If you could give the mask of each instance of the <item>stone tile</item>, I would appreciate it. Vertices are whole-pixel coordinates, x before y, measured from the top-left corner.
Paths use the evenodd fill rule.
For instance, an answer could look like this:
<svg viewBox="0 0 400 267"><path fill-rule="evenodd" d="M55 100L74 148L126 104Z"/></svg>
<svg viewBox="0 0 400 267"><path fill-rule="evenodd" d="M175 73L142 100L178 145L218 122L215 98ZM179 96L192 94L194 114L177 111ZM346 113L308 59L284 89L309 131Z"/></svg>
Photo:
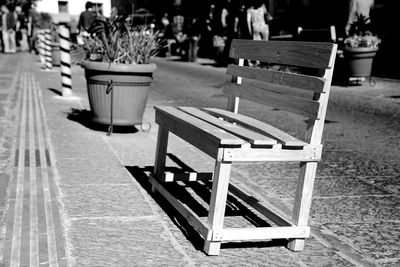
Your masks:
<svg viewBox="0 0 400 267"><path fill-rule="evenodd" d="M105 140L113 149L114 153L116 153L123 165L128 166L137 166L141 167L148 166L154 166L155 155L156 139L151 137L151 133L136 132L138 133L126 134L120 134L116 133L110 138L106 138ZM156 130L151 129L152 132ZM126 149L130 147L131 149Z"/></svg>
<svg viewBox="0 0 400 267"><path fill-rule="evenodd" d="M104 155L110 154L110 150L103 141L95 136L88 134L69 134L68 139L64 136L51 133L51 142L54 149L56 155L56 159L59 160L66 158L81 158L94 160L95 159L100 158Z"/></svg>
<svg viewBox="0 0 400 267"><path fill-rule="evenodd" d="M8 187L10 180L10 176L6 173L0 172L0 210L4 210L6 205L7 199L7 193Z"/></svg>
<svg viewBox="0 0 400 267"><path fill-rule="evenodd" d="M311 207L311 217L316 223L343 222L351 223L368 222L374 222L400 220L400 215L398 208L400 205L400 199L392 196L361 196L357 197L323 198L314 198Z"/></svg>
<svg viewBox="0 0 400 267"><path fill-rule="evenodd" d="M400 170L389 164L383 163L379 161L373 160L368 157L350 151L336 150L334 151L326 151L323 155L323 162L337 167L335 168L343 172L357 176L389 176L400 173Z"/></svg>
<svg viewBox="0 0 400 267"><path fill-rule="evenodd" d="M372 184L377 187L381 188L397 196L400 196L400 174L396 174L396 175L388 177L362 177L361 179L370 184Z"/></svg>
<svg viewBox="0 0 400 267"><path fill-rule="evenodd" d="M400 224L397 222L378 222L376 223L354 223L332 224L328 223L323 225L326 230L330 231L336 235L342 240L349 244L361 253L367 257L377 260L385 259L385 261L391 259L395 261L400 259L400 247L398 244L400 233Z"/></svg>
<svg viewBox="0 0 400 267"><path fill-rule="evenodd" d="M384 267L396 267L400 266L400 259L394 259L392 260L384 260L378 261L379 265L379 266Z"/></svg>
<svg viewBox="0 0 400 267"><path fill-rule="evenodd" d="M354 177L326 177L324 178L315 180L314 188L313 197L333 197L350 196L373 195L383 195L388 194L385 190L380 189L373 185L366 183L359 179ZM278 180L280 179L272 180L264 180L260 179L257 183L264 189L269 192L271 191L277 194L283 198L291 198L295 197L297 183L297 179L289 180Z"/></svg>
<svg viewBox="0 0 400 267"><path fill-rule="evenodd" d="M312 237L306 239L305 244L304 250L296 254L297 258L298 258L307 266L354 266L354 264L343 258L337 254L337 250L334 248L328 248L323 245L314 238Z"/></svg>
<svg viewBox="0 0 400 267"><path fill-rule="evenodd" d="M353 152L355 151L343 150L323 150L322 158L324 163L332 162L337 163L341 163L354 160L365 160L364 158L360 158L362 157L356 153Z"/></svg>
<svg viewBox="0 0 400 267"><path fill-rule="evenodd" d="M92 160L81 159L77 158L69 159L63 159L56 161L56 167L60 177L60 183L66 185L75 185L96 184L119 183L132 183L132 177L127 172L124 166L121 165L113 155L108 154L103 157L97 157Z"/></svg>
<svg viewBox="0 0 400 267"><path fill-rule="evenodd" d="M117 216L126 217L132 217L152 215L151 207L142 194L134 184L105 184L103 185L71 186L61 186L61 189L63 196L64 207L69 217L113 217Z"/></svg>
<svg viewBox="0 0 400 267"><path fill-rule="evenodd" d="M187 266L190 261L171 238L160 222L148 220L127 221L111 220L73 220L67 234L73 245L70 251L71 256L74 260L74 266Z"/></svg>

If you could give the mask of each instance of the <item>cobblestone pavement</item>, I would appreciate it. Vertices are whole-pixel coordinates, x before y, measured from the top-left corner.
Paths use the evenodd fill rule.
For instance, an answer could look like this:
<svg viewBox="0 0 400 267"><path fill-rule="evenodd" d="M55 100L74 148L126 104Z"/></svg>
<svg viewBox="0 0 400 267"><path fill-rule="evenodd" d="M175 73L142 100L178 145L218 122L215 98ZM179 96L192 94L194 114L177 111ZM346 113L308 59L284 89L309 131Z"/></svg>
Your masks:
<svg viewBox="0 0 400 267"><path fill-rule="evenodd" d="M333 87L326 131L323 161L319 166L314 192L310 222L312 233L303 252L294 253L285 248L282 240L224 244L219 257L208 257L202 251L202 240L160 196L151 194L149 190L148 175L154 163L157 126L154 122L153 105L202 105L223 107L221 80L223 70L200 64L173 62L157 59L158 69L155 86L150 95L144 119L152 124L150 132L142 132L132 129L118 131L109 137L105 135L105 128L90 123L89 109L82 68L73 66L73 98L65 99L60 96L60 74L57 68L50 72L41 71L36 57L28 54L0 56L0 182L0 213L2 225L1 254L2 265L97 266L357 266L400 266L400 251L397 240L400 235L399 165L398 138L400 134L396 124L398 84L387 81L378 81L375 88L357 87L349 93L349 88ZM273 201L285 214L290 214L296 182L297 166L293 164L268 163L252 165L242 164L233 169L235 182L243 184L254 191L258 198ZM208 157L172 136L167 165L180 168L183 162L199 171L212 169L213 163ZM246 218L263 223L254 213L231 197L230 204L240 206L239 210L228 209L227 225L239 225L247 222ZM204 217L208 192L204 187L194 186L186 197L199 216ZM292 126L301 127L298 119L286 115L283 119L274 115L270 122L283 121L282 129ZM259 114L260 108L244 104L242 109L248 113ZM351 114L348 119L342 114Z"/></svg>

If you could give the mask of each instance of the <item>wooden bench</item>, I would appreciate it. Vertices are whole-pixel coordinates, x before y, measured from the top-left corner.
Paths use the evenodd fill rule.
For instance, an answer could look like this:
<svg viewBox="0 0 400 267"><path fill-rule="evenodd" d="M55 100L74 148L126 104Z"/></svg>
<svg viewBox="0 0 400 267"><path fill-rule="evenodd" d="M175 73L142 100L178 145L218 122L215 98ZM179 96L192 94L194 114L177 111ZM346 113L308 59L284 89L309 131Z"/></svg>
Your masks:
<svg viewBox="0 0 400 267"><path fill-rule="evenodd" d="M219 255L221 242L244 240L288 239L288 248L298 251L303 249L304 241L311 232L307 225L317 164L321 160L322 146L321 141L337 45L330 43L274 41L233 40L229 56L238 59L238 63L227 66L227 74L232 76L232 81L225 84L224 91L228 96L227 110L212 108L205 108L156 106L156 122L159 126L154 173L150 177L153 191L159 191L188 221L205 240L204 251L209 255ZM291 220L287 219L272 207L262 205L251 196L230 182L231 163L236 162L257 162L260 161L293 161L300 162L299 181ZM169 131L215 159L215 168L212 176L195 172L177 173L166 172L165 168ZM308 117L304 140L300 140L266 123L238 113L239 98L245 99ZM212 183L207 222L203 222L200 217L166 189L165 183L181 180L193 181L212 178ZM271 227L237 228L227 228L223 226L228 190L278 225ZM317 76L277 71L271 69L244 66L245 59L249 60L316 69Z"/></svg>

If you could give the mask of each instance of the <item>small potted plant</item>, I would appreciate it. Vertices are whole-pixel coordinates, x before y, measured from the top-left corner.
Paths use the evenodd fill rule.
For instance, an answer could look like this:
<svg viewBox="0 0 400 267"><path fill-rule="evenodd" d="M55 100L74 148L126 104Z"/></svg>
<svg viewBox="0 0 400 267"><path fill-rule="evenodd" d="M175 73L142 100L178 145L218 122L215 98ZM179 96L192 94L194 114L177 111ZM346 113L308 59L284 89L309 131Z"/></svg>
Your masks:
<svg viewBox="0 0 400 267"><path fill-rule="evenodd" d="M160 41L158 37L158 33L145 26L133 27L129 26L126 22L126 16L119 16L110 22L97 18L92 21L89 33L84 39L85 43L86 57L80 64L85 70L85 74L90 105L93 115L93 120L98 123L106 124L110 125L109 129L109 133L111 133L113 125L123 126L142 125L143 116L156 65L150 62L150 58L158 52L160 47Z"/></svg>
<svg viewBox="0 0 400 267"><path fill-rule="evenodd" d="M370 29L369 18L357 13L357 21L351 25L350 33L348 37L344 40L344 54L345 58L348 63L349 73L349 77L371 77L372 64L374 56L376 55L381 39L371 33Z"/></svg>

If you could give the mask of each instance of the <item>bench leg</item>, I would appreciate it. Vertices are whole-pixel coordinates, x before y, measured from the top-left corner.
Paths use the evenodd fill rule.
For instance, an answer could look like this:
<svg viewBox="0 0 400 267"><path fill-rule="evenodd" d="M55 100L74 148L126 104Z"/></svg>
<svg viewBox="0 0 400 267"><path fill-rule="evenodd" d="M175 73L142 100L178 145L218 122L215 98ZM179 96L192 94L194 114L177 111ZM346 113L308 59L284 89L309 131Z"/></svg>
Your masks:
<svg viewBox="0 0 400 267"><path fill-rule="evenodd" d="M317 166L317 162L300 162L300 171L299 182L298 182L292 219L295 224L299 226L305 226L308 224L308 220L312 198L313 189ZM305 239L293 239L289 240L288 244L288 248L294 251L301 251L304 247L304 243Z"/></svg>
<svg viewBox="0 0 400 267"><path fill-rule="evenodd" d="M214 236L213 233L223 228L224 217L225 213L226 204L229 182L231 166L231 162L225 162L217 161L216 163L213 180L210 204L207 223L211 229L210 233L206 236L208 236L206 241L205 239L204 251L209 255L219 255L221 243L221 241L213 240Z"/></svg>
<svg viewBox="0 0 400 267"><path fill-rule="evenodd" d="M154 175L156 179L160 180L161 177L163 177L165 170L166 157L168 141L169 131L166 129L160 126L158 132L158 137L157 141L156 154L154 170ZM151 190L154 194L155 190L155 189L153 185Z"/></svg>

